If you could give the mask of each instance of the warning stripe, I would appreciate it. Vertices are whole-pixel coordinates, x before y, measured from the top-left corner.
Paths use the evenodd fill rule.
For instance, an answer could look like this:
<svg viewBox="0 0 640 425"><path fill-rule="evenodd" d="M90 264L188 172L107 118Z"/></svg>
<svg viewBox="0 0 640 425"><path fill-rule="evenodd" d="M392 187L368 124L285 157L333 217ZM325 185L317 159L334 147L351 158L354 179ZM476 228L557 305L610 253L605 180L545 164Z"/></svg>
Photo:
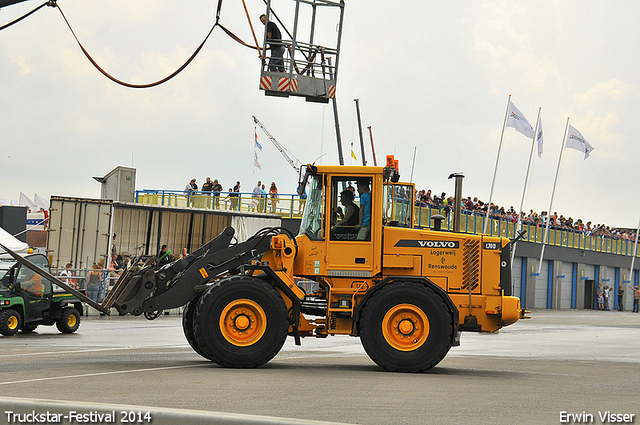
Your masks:
<svg viewBox="0 0 640 425"><path fill-rule="evenodd" d="M279 78L278 85L278 91L288 91L289 86L290 84L290 79L288 78Z"/></svg>
<svg viewBox="0 0 640 425"><path fill-rule="evenodd" d="M330 98L334 98L335 96L335 85L331 85L329 86L329 90L328 97Z"/></svg>
<svg viewBox="0 0 640 425"><path fill-rule="evenodd" d="M291 81L289 89L290 92L297 92L298 88L298 80L294 78L295 79L291 79Z"/></svg>
<svg viewBox="0 0 640 425"><path fill-rule="evenodd" d="M262 76L260 82L260 88L264 90L271 90L272 82L272 77L268 76Z"/></svg>

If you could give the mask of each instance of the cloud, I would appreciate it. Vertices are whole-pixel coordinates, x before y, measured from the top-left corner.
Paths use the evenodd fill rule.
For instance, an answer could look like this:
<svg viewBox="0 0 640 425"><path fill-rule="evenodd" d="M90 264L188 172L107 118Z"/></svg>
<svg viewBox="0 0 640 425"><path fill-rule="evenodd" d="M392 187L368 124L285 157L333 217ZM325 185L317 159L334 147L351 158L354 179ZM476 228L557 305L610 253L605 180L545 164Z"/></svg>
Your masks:
<svg viewBox="0 0 640 425"><path fill-rule="evenodd" d="M499 4L487 4L481 8L473 29L473 34L477 59L485 63L491 73L500 81L506 81L515 86L537 91L548 88L549 84L556 83L560 80L558 68L549 55L543 51L539 51L539 44L531 40L529 29L534 23L529 13L521 7L513 6L506 1Z"/></svg>
<svg viewBox="0 0 640 425"><path fill-rule="evenodd" d="M628 139L622 132L624 126L629 117L622 117L619 115L629 113L623 104L631 98L638 97L638 92L632 84L627 84L615 78L605 82L600 82L590 87L582 93L576 93L572 98L576 113L576 119L570 120L576 128L581 128L584 136L591 144L600 148L598 154L608 158L615 157L624 153Z"/></svg>
<svg viewBox="0 0 640 425"><path fill-rule="evenodd" d="M33 67L29 64L28 63L25 57L21 55L17 56L14 56L11 60L12 63L17 65L20 69L19 73L22 75L30 74L33 70Z"/></svg>
<svg viewBox="0 0 640 425"><path fill-rule="evenodd" d="M600 82L591 87L584 92L574 95L573 99L576 106L581 110L591 110L602 106L605 101L608 105L603 106L608 107L613 102L620 102L626 100L634 90L634 86L630 84L626 84L617 79L612 79L606 82Z"/></svg>

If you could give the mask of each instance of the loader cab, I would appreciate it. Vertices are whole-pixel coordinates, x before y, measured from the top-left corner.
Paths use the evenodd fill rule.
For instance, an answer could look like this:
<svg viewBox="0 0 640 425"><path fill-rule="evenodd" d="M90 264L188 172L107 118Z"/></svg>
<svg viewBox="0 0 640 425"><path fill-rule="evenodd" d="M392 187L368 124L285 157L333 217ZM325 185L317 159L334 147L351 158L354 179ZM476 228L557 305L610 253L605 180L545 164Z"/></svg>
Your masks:
<svg viewBox="0 0 640 425"><path fill-rule="evenodd" d="M302 254L300 261L305 261L304 268L309 275L371 277L380 271L380 259L373 254L380 251L382 236L382 196L383 180L382 167L340 166L313 166L307 174L309 183L308 196L300 228L298 241Z"/></svg>

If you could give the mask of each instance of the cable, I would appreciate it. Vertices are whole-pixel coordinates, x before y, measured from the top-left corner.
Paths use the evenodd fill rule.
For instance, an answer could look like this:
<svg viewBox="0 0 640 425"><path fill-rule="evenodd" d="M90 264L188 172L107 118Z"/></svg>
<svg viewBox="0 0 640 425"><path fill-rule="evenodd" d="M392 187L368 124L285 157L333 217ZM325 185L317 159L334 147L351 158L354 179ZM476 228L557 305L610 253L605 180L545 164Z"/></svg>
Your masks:
<svg viewBox="0 0 640 425"><path fill-rule="evenodd" d="M247 18L249 26L251 30L255 43L257 49L259 54L259 56L261 56L261 52L260 50L258 41L252 24L250 18L248 10L246 5L245 0L242 0L242 1Z"/></svg>
<svg viewBox="0 0 640 425"><path fill-rule="evenodd" d="M82 51L90 62L94 65L95 68L112 81L123 86L131 88L149 88L157 86L169 80L174 77L189 65L191 61L195 58L202 48L215 28L218 24L218 19L217 17L216 22L200 45L186 62L174 72L168 76L156 82L145 84L134 84L125 82L115 78L109 74L99 66L82 45L72 28L59 5L56 4L57 7Z"/></svg>
<svg viewBox="0 0 640 425"><path fill-rule="evenodd" d="M259 47L250 45L242 40L225 27L221 24L218 23L218 26L228 35L234 40L238 42L240 44L246 47L256 50L260 51Z"/></svg>
<svg viewBox="0 0 640 425"><path fill-rule="evenodd" d="M95 68L106 77L112 81L120 85L131 88L149 88L157 86L170 80L184 70L199 53L204 46L214 29L218 26L228 35L233 39L244 46L260 51L260 47L250 45L243 41L229 30L219 23L222 0L219 0L216 15L216 22L206 36L203 41L185 63L179 67L176 71L164 78L155 82L144 84L133 84L117 79L104 70L91 56L81 43L59 5L53 0L49 0L30 12L15 20L0 27L0 31L11 26L29 16L46 5L57 8L60 12L64 20L83 53Z"/></svg>
<svg viewBox="0 0 640 425"><path fill-rule="evenodd" d="M0 31L5 29L19 22L25 18L36 12L38 10L47 5L51 5L51 2L47 1L30 12L15 20L4 25L0 27Z"/></svg>

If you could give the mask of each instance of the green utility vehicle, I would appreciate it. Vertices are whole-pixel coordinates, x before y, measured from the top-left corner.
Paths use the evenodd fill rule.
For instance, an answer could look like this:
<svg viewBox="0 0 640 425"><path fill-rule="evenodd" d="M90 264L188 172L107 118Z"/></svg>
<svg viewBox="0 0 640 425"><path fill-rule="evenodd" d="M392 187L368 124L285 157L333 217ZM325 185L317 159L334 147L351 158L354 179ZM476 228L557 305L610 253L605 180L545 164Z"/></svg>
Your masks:
<svg viewBox="0 0 640 425"><path fill-rule="evenodd" d="M15 335L19 331L26 333L32 332L40 325L56 325L59 331L65 333L74 333L78 328L83 310L83 306L79 299L69 292L65 292L46 279L19 263L14 261L10 267L3 261L4 270L0 270L0 334L7 336ZM34 254L25 257L30 261L50 274L50 265L46 257L41 254Z"/></svg>

